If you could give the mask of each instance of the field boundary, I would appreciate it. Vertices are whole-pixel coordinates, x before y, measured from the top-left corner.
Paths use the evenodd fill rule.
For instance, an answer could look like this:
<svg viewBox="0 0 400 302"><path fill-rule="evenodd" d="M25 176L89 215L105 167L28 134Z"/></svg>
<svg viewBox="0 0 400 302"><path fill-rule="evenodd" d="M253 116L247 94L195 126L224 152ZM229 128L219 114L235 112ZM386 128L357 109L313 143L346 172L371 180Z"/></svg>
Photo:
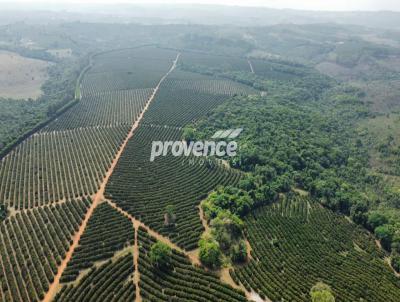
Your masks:
<svg viewBox="0 0 400 302"><path fill-rule="evenodd" d="M24 141L37 132L41 130L57 118L66 112L78 103L78 101L74 100L73 100L67 104L58 111L57 113L45 120L36 125L35 127L30 130L29 130L16 139L15 141L8 144L0 153L0 161L4 159L6 157L19 145Z"/></svg>

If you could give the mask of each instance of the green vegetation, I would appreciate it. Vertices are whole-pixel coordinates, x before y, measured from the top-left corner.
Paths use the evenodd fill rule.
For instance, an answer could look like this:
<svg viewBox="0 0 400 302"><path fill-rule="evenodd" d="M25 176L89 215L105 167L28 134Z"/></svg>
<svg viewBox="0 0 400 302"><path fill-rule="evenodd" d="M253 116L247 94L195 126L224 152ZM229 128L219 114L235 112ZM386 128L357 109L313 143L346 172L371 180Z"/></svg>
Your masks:
<svg viewBox="0 0 400 302"><path fill-rule="evenodd" d="M246 191L242 190L232 187L221 187L216 191L211 193L206 200L202 203L202 207L207 219L210 220L218 217L220 213L224 212L228 212L234 215L238 218L243 216L251 210L254 205L254 201Z"/></svg>
<svg viewBox="0 0 400 302"><path fill-rule="evenodd" d="M199 241L199 258L202 263L208 267L212 268L216 268L220 266L222 261L221 256L222 256L220 247L218 242L211 235L206 233L202 237Z"/></svg>
<svg viewBox="0 0 400 302"><path fill-rule="evenodd" d="M317 284L313 286L310 292L312 302L335 302L335 298L331 292L331 288L327 285L321 282L318 282Z"/></svg>
<svg viewBox="0 0 400 302"><path fill-rule="evenodd" d="M134 240L134 231L130 220L113 208L107 203L102 203L94 210L93 214L90 218L84 232L79 241L79 245L75 250L72 257L63 273L60 282L65 283L75 281L81 271L92 267L97 262L111 258L116 252L132 244Z"/></svg>
<svg viewBox="0 0 400 302"><path fill-rule="evenodd" d="M389 56L399 54L398 50L394 48L382 45L376 45L372 43L358 39L353 39L341 44L337 45L335 50L336 58L336 62L341 65L349 68L354 67L367 57L375 59L380 59L385 58ZM366 75L372 77L377 76L375 73L370 75Z"/></svg>
<svg viewBox="0 0 400 302"><path fill-rule="evenodd" d="M396 254L391 257L391 264L395 271L400 272L400 256L397 254Z"/></svg>
<svg viewBox="0 0 400 302"><path fill-rule="evenodd" d="M255 93L252 89L234 82L181 71L173 71L162 84L151 106L144 116L144 122L140 124L133 137L130 141L115 170L106 189L106 195L113 200L122 208L151 227L186 249L195 249L203 229L198 217L198 211L196 207L205 196L219 185L236 184L240 177L240 173L226 169L222 164L213 160L168 156L157 158L155 162L150 162L151 144L153 140L170 141L179 140L182 136L181 127L207 113L232 95L239 93ZM167 206L174 206L174 223L169 223L170 217L166 211Z"/></svg>
<svg viewBox="0 0 400 302"><path fill-rule="evenodd" d="M211 230L210 234L206 233L199 241L200 255L200 259L204 265L211 267L218 267L223 262L221 256L226 255L232 262L244 262L247 258L247 248L242 236L242 232L244 225L241 218L251 210L254 206L254 202L248 192L232 187L220 187L209 195L207 199L200 204L202 208Z"/></svg>
<svg viewBox="0 0 400 302"><path fill-rule="evenodd" d="M31 208L67 198L76 198L80 196L89 196L96 192L105 174L128 131L128 126L117 126L115 127L87 128L79 128L71 130L51 132L43 132L37 133L26 140L7 156L0 164L0 194L1 202L16 209L22 209Z"/></svg>
<svg viewBox="0 0 400 302"><path fill-rule="evenodd" d="M285 100L280 97L237 97L218 108L209 118L195 125L197 137L209 137L216 129L241 127L245 129L239 140L240 149L237 156L229 159L232 166L254 174L249 180L247 186L254 187L253 194L256 200L271 200L279 192L288 192L292 186L297 186L309 191L315 196L321 199L324 204L333 209L349 213L352 204L361 199L353 184L357 182L365 182L366 175L365 170L360 168L365 162L365 154L362 149L356 149L351 138L348 121L339 121L337 117L346 115L346 105L359 107L363 106L358 102L354 102L353 91L348 92L339 90L333 95L326 95L330 100L325 102L334 108L322 108L323 104L312 102L306 106ZM337 113L333 110L344 110ZM358 118L353 114L350 118ZM328 113L321 112L329 109Z"/></svg>
<svg viewBox="0 0 400 302"><path fill-rule="evenodd" d="M150 162L150 158L152 141L179 141L183 131L170 127L141 124L133 136L130 140L115 169L106 188L106 197L116 202L117 205L153 229L166 236L179 245L189 250L197 247L197 243L204 230L200 221L197 207L207 194L219 185L237 184L242 174L224 167L222 163L191 157L177 157L170 155L158 157L154 162ZM165 226L166 207L170 205L174 206L176 217L174 226Z"/></svg>
<svg viewBox="0 0 400 302"><path fill-rule="evenodd" d="M398 176L400 176L400 163L398 158L400 145L400 136L398 130L400 126L400 116L397 114L382 114L380 115L375 115L368 119L361 121L358 131L363 142L367 145L370 150L370 161L371 169L379 173L386 175L395 179ZM400 183L396 185L400 188Z"/></svg>
<svg viewBox="0 0 400 302"><path fill-rule="evenodd" d="M74 234L78 229L90 204L89 200L74 200L51 206L46 206L25 212L21 212L0 223L0 261L3 269L0 270L0 278L2 286L0 288L0 296L4 297L5 301L37 301L42 300L50 285L53 281L59 266L69 248Z"/></svg>
<svg viewBox="0 0 400 302"><path fill-rule="evenodd" d="M150 252L149 254L150 260L153 265L154 266L158 268L165 268L170 266L170 260L172 253L172 251L170 247L166 244L159 241L158 241L151 246Z"/></svg>
<svg viewBox="0 0 400 302"><path fill-rule="evenodd" d="M190 260L178 251L173 250L169 257L170 265L173 269L166 267L153 267L151 257L152 246L158 245L156 240L147 233L143 228L139 228L139 260L140 282L139 280L140 293L143 301L163 301L167 302L172 300L209 302L210 301L224 301L229 302L240 301L245 302L247 300L242 292L222 283L217 276L198 267L191 264Z"/></svg>
<svg viewBox="0 0 400 302"><path fill-rule="evenodd" d="M342 84L337 84L300 65L290 63L271 61L269 70L280 71L279 76L269 73L267 78L243 72L235 75L238 81L244 80L256 87L267 91L267 96L236 96L218 107L209 117L187 126L184 132L190 139L207 138L219 129L245 128L239 139L240 149L237 156L228 159L232 167L238 168L251 174L241 184L243 189L250 190L249 194L255 205L275 200L278 193L290 191L294 187L300 188L309 192L325 206L331 209L351 216L353 221L375 231L376 226L371 227L368 223L368 216L378 212L386 217L387 225L382 225L377 231L377 235L382 241L384 247L390 252L394 234L398 229L399 217L393 208L397 208L398 192L390 187L381 176L368 169L369 163L369 149L367 144L355 129L359 123L369 117L367 104L363 102L364 95L360 89ZM262 61L266 69L269 61ZM226 76L226 73L216 72L220 76ZM299 78L299 72L304 75Z"/></svg>
<svg viewBox="0 0 400 302"><path fill-rule="evenodd" d="M361 227L349 222L345 217L322 207L316 201L294 195L288 197L277 203L259 208L244 218L246 236L252 248L250 261L231 270L231 276L238 283L242 283L248 290L253 289L263 297L267 297L273 301L280 301L284 299L288 301L310 301L310 289L318 282L329 284L336 301L397 301L400 293L399 280L384 261L385 254L376 246L373 236Z"/></svg>
<svg viewBox="0 0 400 302"><path fill-rule="evenodd" d="M40 301L51 283L90 204L85 198L97 191L111 162L156 86L169 69L180 51L178 67L165 79L122 155L106 187L106 197L142 223L188 251L199 247L200 262L212 269L228 265L233 282L272 301L346 302L351 301L398 302L400 283L389 266L400 272L399 118L395 110L398 106L399 67L396 35L363 28L324 24L314 25L280 25L268 27L158 26L72 23L48 26L43 34L22 24L15 25L25 33L16 35L11 25L0 31L0 44L11 45L30 56L50 59L56 62L50 69L50 79L43 87L44 95L37 100L0 100L0 151L21 142L0 164L0 301ZM137 232L139 255L132 255L131 246L135 236L132 222L106 203L101 203L94 211L61 281L65 283L55 301L133 301L138 293L144 301L247 301L242 292L222 283L217 275L192 264L186 256L152 237L141 227ZM211 158L160 156L153 162L149 161L151 143L156 140L167 141L209 139L217 130L245 128L237 139L240 149L237 156L220 161ZM66 47L72 50L72 59L56 59L46 52L50 48ZM111 51L106 50L153 42L181 49L173 50L149 46ZM19 48L27 36L35 41L31 51ZM198 208L201 201L201 207L210 230L205 235ZM75 80L86 65L85 72L78 86ZM216 54L189 51L184 49L209 51ZM316 71L314 67L336 79L330 78ZM86 54L99 52L89 60ZM134 256L139 258L138 267L133 262ZM303 192L303 198L292 192ZM135 288L138 275L140 288ZM379 239L383 250L374 240Z"/></svg>
<svg viewBox="0 0 400 302"><path fill-rule="evenodd" d="M44 131L48 132L53 131L72 129L83 127L106 126L118 126L122 125L129 126L136 120L143 109L146 102L152 93L152 89L136 89L129 90L106 92L87 94L72 108L59 117L57 120L45 127Z"/></svg>
<svg viewBox="0 0 400 302"><path fill-rule="evenodd" d="M144 122L150 124L164 125L182 127L206 115L213 109L227 100L230 96L237 95L259 94L256 90L242 84L229 80L194 73L180 70L174 70L162 84L150 109L144 117Z"/></svg>
<svg viewBox="0 0 400 302"><path fill-rule="evenodd" d="M177 54L175 51L160 49L153 47L140 47L116 51L112 51L99 54L93 58L93 67L88 71L83 79L81 92L82 96L91 95L103 92L109 92L136 89L155 88L162 77L169 69Z"/></svg>
<svg viewBox="0 0 400 302"><path fill-rule="evenodd" d="M164 216L164 225L168 227L174 227L176 222L176 215L175 206L170 204L166 206L166 212Z"/></svg>
<svg viewBox="0 0 400 302"><path fill-rule="evenodd" d="M79 196L88 196L96 192L106 171L132 124L138 117L153 89L140 89L120 91L116 88L106 92L92 91L83 80L82 89L83 97L74 107L49 124L43 129L23 142L4 160L0 164L0 196L4 204L18 209L29 208L66 198L75 198ZM105 74L111 74L120 68L127 68L133 74L144 76L148 69L150 77L157 70L157 78L149 78L156 84L171 64L173 52L165 51L168 55L162 64L156 70L149 57L153 52L147 47L148 53L139 48L125 52L110 52L96 57L91 68L85 75L84 80L95 71ZM56 69L53 80L58 82L48 87L48 94L58 98L61 93L57 87L67 90L72 82L67 81L59 74L60 70ZM125 56L144 56L141 61L140 69L132 65L114 64L122 61ZM68 72L73 66L64 69Z"/></svg>
<svg viewBox="0 0 400 302"><path fill-rule="evenodd" d="M22 100L0 99L0 150L3 150L7 146L18 139L21 135L35 127L38 124L46 118L46 106L42 103L32 100Z"/></svg>
<svg viewBox="0 0 400 302"><path fill-rule="evenodd" d="M251 70L249 65L246 59L234 56L224 55L219 55L203 52L191 52L187 51L182 54L181 65L188 69L205 68L210 71L206 73L212 74L216 71L245 71L250 72ZM196 36L191 37L194 41L195 37L200 42L202 37Z"/></svg>
<svg viewBox="0 0 400 302"><path fill-rule="evenodd" d="M78 284L63 286L54 299L55 302L84 301L88 301L92 302L99 301L108 301L112 302L127 301L133 301L136 296L136 289L132 279L134 271L133 257L132 253L129 253L117 259L110 260L98 267L93 268L80 280Z"/></svg>
<svg viewBox="0 0 400 302"><path fill-rule="evenodd" d="M240 240L238 243L238 244L232 246L231 249L230 254L231 260L235 263L242 263L248 260L248 251L246 243L244 240Z"/></svg>
<svg viewBox="0 0 400 302"><path fill-rule="evenodd" d="M74 90L79 73L86 63L85 60L68 60L59 62L50 67L48 73L48 79L42 87L43 94L36 100L8 100L0 99L0 158L9 152L16 145L28 136L43 127L70 107L75 104Z"/></svg>
<svg viewBox="0 0 400 302"><path fill-rule="evenodd" d="M224 203L228 211L241 215L258 206L268 204L276 199L278 193L288 192L293 188L300 188L308 192L325 206L333 210L350 216L353 221L372 231L381 242L386 251L391 251L392 264L397 267L399 239L398 233L400 220L397 211L398 192L385 182L385 178L368 169L371 142L359 137L359 131L355 129L359 123L371 117L368 105L364 100L365 95L360 89L347 85L336 83L301 65L274 60L251 60L256 74L243 71L236 72L185 63L182 68L196 72L221 77L227 77L265 91L261 96L235 96L215 109L208 117L187 126L184 130L184 138L188 140L205 139L220 129L245 128L238 140L240 148L237 157L227 158L232 166L248 173L235 190L241 190L245 192L240 194L240 209L236 209L239 198L227 195L224 191L232 188L225 188L211 194L209 199L203 203L203 209L208 219L216 218ZM390 152L393 161L397 161L397 135L393 134L396 127L392 123L386 127L389 131L386 141L379 145L375 143L376 149L386 161ZM229 237L223 232L213 238L221 246L221 242L229 241ZM396 168L393 164L387 167ZM378 120L374 122L382 126ZM373 138L378 136L372 132Z"/></svg>

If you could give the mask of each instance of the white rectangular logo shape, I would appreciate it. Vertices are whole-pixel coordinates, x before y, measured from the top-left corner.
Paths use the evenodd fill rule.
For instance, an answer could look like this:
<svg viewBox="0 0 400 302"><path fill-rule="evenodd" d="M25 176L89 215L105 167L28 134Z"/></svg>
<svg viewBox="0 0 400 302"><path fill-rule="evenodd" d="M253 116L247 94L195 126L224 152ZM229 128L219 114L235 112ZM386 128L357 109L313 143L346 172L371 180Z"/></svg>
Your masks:
<svg viewBox="0 0 400 302"><path fill-rule="evenodd" d="M236 129L230 133L231 134L227 137L230 139L232 139L238 137L243 130L243 128L238 128Z"/></svg>
<svg viewBox="0 0 400 302"><path fill-rule="evenodd" d="M232 131L233 133L234 129L229 129L224 131L223 131L220 136L219 138L224 139L222 138L227 138L231 133Z"/></svg>
<svg viewBox="0 0 400 302"><path fill-rule="evenodd" d="M211 138L214 139L218 139L216 138L222 139L227 138L232 139L238 137L243 130L243 128L238 128L236 129L220 130L215 133Z"/></svg>
<svg viewBox="0 0 400 302"><path fill-rule="evenodd" d="M224 131L225 130L219 130L210 138L215 139L220 137L220 136Z"/></svg>

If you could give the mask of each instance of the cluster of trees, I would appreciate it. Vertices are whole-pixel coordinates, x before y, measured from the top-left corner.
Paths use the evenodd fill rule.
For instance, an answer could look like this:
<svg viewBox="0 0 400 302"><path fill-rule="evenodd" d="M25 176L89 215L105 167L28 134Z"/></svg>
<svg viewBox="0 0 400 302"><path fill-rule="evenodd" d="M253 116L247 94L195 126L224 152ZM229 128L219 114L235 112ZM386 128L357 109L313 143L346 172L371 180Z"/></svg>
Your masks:
<svg viewBox="0 0 400 302"><path fill-rule="evenodd" d="M80 60L66 60L58 63L49 68L48 73L48 79L42 86L43 94L39 99L40 102L47 103L48 105L46 114L49 117L59 114L63 107L69 105L67 104L75 100L75 91L77 83L76 82L80 73L88 63L87 59L85 58Z"/></svg>
<svg viewBox="0 0 400 302"><path fill-rule="evenodd" d="M247 214L254 204L254 200L250 196L247 191L235 187L229 186L224 187L220 187L215 191L211 193L206 200L202 202L202 207L207 220L212 220L217 218L222 214L228 213L228 212L238 218Z"/></svg>
<svg viewBox="0 0 400 302"><path fill-rule="evenodd" d="M206 266L211 268L215 268L219 267L222 263L222 253L218 241L213 238L213 236L207 233L205 233L199 241L199 258L202 263Z"/></svg>
<svg viewBox="0 0 400 302"><path fill-rule="evenodd" d="M42 60L45 61L56 62L59 60L49 52L44 49L35 49L26 47L18 46L10 46L2 45L1 48L8 51L15 52L22 56L34 59Z"/></svg>
<svg viewBox="0 0 400 302"><path fill-rule="evenodd" d="M45 111L46 113L46 106L33 100L17 100L0 98L0 151L4 150L9 145L14 142L24 133L35 127L39 123L46 118Z"/></svg>
<svg viewBox="0 0 400 302"><path fill-rule="evenodd" d="M184 131L185 139L209 138L217 129L241 127L245 129L239 139L239 151L237 156L228 158L232 167L248 172L248 176L239 183L236 193L233 188L227 188L225 192L214 192L203 205L206 214L213 220L226 201L228 211L239 216L247 214L251 208L276 200L278 193L290 191L294 187L303 188L322 201L324 205L334 210L349 214L351 206L360 200L361 194L351 180L365 179L365 171L362 167L365 162L361 159L365 154L354 148L348 128L349 123L337 119L337 114L348 115L349 108L352 109L351 119L365 113L363 106L358 100L358 90L346 87L327 92L324 101L330 105L320 104L322 96L317 92L327 87L328 83L315 88L313 97L306 102L307 97L303 95L302 89L307 86L303 83L294 85L293 81L275 86L269 97L253 96L237 96L219 107L206 119L187 127ZM292 93L296 102L281 98L287 96Z"/></svg>
<svg viewBox="0 0 400 302"><path fill-rule="evenodd" d="M338 44L335 49L336 57L336 62L341 65L349 68L353 68L359 64L369 60L369 61L382 60L394 55L399 55L399 51L392 47L384 45L377 45L373 43L360 39L353 39L342 44Z"/></svg>
<svg viewBox="0 0 400 302"><path fill-rule="evenodd" d="M307 105L281 100L279 96L261 97L248 97L238 96L220 107L206 120L193 125L184 132L189 136L209 137L215 129L220 129L223 125L230 128L241 127L245 129L239 138L239 151L237 156L229 158L231 166L252 173L255 177L247 179L247 186L253 190L255 202L264 199L264 195L271 199L279 192L288 192L294 185L309 191L329 208L349 214L351 205L359 201L361 196L355 184L359 182L374 182L375 178L367 178L365 166L367 158L366 154L356 148L349 133L348 123L337 119L337 114L345 114L349 108L359 108L358 112L362 114L361 104L355 100L357 91L344 89L328 95L330 106L323 106L316 102L311 102ZM330 110L330 113L323 113L322 110Z"/></svg>
<svg viewBox="0 0 400 302"><path fill-rule="evenodd" d="M393 268L398 272L400 272L400 224L396 218L394 219L390 218L392 210L383 211L376 210L372 211L368 211L368 208L365 204L359 203L352 207L351 217L354 221L362 225L375 234L376 238L380 240L382 247L387 251L391 252L391 263Z"/></svg>
<svg viewBox="0 0 400 302"><path fill-rule="evenodd" d="M145 301L210 301L245 302L247 300L242 291L234 288L221 282L218 276L212 272L206 272L203 268L193 265L188 257L176 250L170 248L153 237L143 228L139 226L138 233L138 237L140 250L139 255L139 264L140 280L139 284L141 298Z"/></svg>
<svg viewBox="0 0 400 302"><path fill-rule="evenodd" d="M334 86L335 81L317 72L311 68L294 62L274 59L266 60L256 60L250 59L255 70L254 73L238 68L232 68L228 69L224 66L209 66L202 64L190 64L190 62L184 62L179 66L185 70L202 74L223 78L227 78L246 85L251 86L257 90L266 91L275 95L279 95L283 99L298 102L307 102L319 99L322 93Z"/></svg>
<svg viewBox="0 0 400 302"><path fill-rule="evenodd" d="M256 207L274 201L278 196L276 192L272 192L271 188L263 184L259 184L253 175L248 175L239 182L238 187L229 186L221 187L209 194L208 198L202 202L201 206L204 214L210 226L210 232L203 235L199 242L200 254L200 259L205 266L213 267L217 267L221 265L224 257L228 258L233 262L238 263L247 261L247 246L243 236L243 231L244 225L242 218Z"/></svg>
<svg viewBox="0 0 400 302"><path fill-rule="evenodd" d="M300 65L291 66L281 62L262 63L265 67L257 68L257 61L253 61L255 74L243 71L220 70L206 66L182 65L185 69L205 74L229 78L266 92L266 96L235 96L216 109L207 118L187 126L184 131L185 139L193 140L209 138L217 129L234 128L245 128L239 139L239 155L227 159L233 167L247 172L253 175L245 181L252 199L256 204L265 200L273 200L277 193L290 191L295 186L310 192L311 196L317 198L326 207L349 216L357 223L374 232L386 250L392 251L393 267L399 267L397 245L400 219L380 212L386 219L377 225L375 209L384 204L392 208L400 208L400 195L389 189L382 177L369 171L369 149L362 138L355 130L357 122L371 115L363 91L350 85L340 84ZM292 76L301 72L303 76Z"/></svg>

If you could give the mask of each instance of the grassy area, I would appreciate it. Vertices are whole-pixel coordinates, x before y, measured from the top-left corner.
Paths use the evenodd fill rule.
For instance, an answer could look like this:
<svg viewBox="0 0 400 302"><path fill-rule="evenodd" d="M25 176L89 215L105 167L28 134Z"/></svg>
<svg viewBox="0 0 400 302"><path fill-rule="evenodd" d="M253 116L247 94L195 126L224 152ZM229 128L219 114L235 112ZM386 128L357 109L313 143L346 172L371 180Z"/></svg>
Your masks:
<svg viewBox="0 0 400 302"><path fill-rule="evenodd" d="M400 148L400 114L388 114L366 119L361 121L357 130L368 148L370 157L370 165L372 170L382 174L390 179L390 181L400 187L400 162L399 158Z"/></svg>
<svg viewBox="0 0 400 302"><path fill-rule="evenodd" d="M16 53L5 51L0 51L0 96L2 97L18 99L25 98L38 98L42 93L41 87L47 79L47 69L50 64L49 62L40 60L23 57Z"/></svg>

